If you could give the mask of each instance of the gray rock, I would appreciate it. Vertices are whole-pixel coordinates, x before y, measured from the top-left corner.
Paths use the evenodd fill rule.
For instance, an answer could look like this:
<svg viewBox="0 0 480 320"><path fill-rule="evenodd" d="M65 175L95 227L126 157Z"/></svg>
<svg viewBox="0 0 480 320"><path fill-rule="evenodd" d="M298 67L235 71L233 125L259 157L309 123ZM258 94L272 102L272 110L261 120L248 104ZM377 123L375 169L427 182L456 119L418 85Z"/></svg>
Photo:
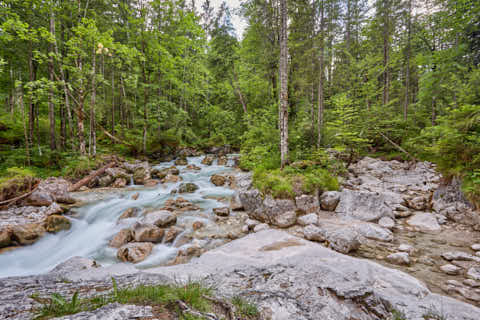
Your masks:
<svg viewBox="0 0 480 320"><path fill-rule="evenodd" d="M317 224L318 220L318 215L315 213L309 213L311 214L304 215L297 218L297 223L302 226L313 225Z"/></svg>
<svg viewBox="0 0 480 320"><path fill-rule="evenodd" d="M322 209L328 211L335 211L336 208L340 200L340 193L336 191L328 191L321 194L320 199L320 204Z"/></svg>
<svg viewBox="0 0 480 320"><path fill-rule="evenodd" d="M52 269L49 273L54 273L63 274L77 272L83 270L100 267L100 265L94 260L82 257L75 256L59 264Z"/></svg>
<svg viewBox="0 0 480 320"><path fill-rule="evenodd" d="M76 202L70 195L68 191L71 185L67 180L59 178L52 178L52 177L42 181L38 186L36 190L26 199L27 203L37 206L49 206L53 202L64 203L71 204Z"/></svg>
<svg viewBox="0 0 480 320"><path fill-rule="evenodd" d="M456 275L460 274L461 270L463 270L459 267L451 264L447 264L442 266L441 265L440 270L443 272L449 275Z"/></svg>
<svg viewBox="0 0 480 320"><path fill-rule="evenodd" d="M472 279L465 279L464 281L463 279L463 284L464 284L470 287L476 288L480 288L480 281L478 282Z"/></svg>
<svg viewBox="0 0 480 320"><path fill-rule="evenodd" d="M161 227L167 227L176 223L177 218L176 217L172 212L165 210L158 210L160 211L155 211L147 213L145 215L141 220L142 223L156 225L154 226Z"/></svg>
<svg viewBox="0 0 480 320"><path fill-rule="evenodd" d="M307 225L303 230L304 237L308 240L321 242L326 240L324 234L324 233L321 229L316 226L312 225Z"/></svg>
<svg viewBox="0 0 480 320"><path fill-rule="evenodd" d="M282 216L287 212L295 211L296 207L293 200L287 199L275 199L270 196L266 196L262 204L261 209L257 209L256 211L260 219L257 220L276 225L280 224L282 225L283 220L285 220ZM291 213L287 215L291 217Z"/></svg>
<svg viewBox="0 0 480 320"><path fill-rule="evenodd" d="M256 220L251 219L247 219L246 221L245 219L245 224L247 225L249 229L253 229L253 228L261 223L262 222L260 222Z"/></svg>
<svg viewBox="0 0 480 320"><path fill-rule="evenodd" d="M227 207L222 207L218 208L214 208L213 211L217 216L221 216L224 217L229 216L230 212L230 209Z"/></svg>
<svg viewBox="0 0 480 320"><path fill-rule="evenodd" d="M467 273L467 277L468 277L474 280L480 280L480 267L478 266L476 267L472 267L468 269Z"/></svg>
<svg viewBox="0 0 480 320"><path fill-rule="evenodd" d="M395 224L395 220L389 217L382 217L378 222L379 225L384 228L390 229L394 228Z"/></svg>
<svg viewBox="0 0 480 320"><path fill-rule="evenodd" d="M408 244L401 244L398 248L399 251L404 252L409 252L407 253L412 254L415 250L416 249L412 246Z"/></svg>
<svg viewBox="0 0 480 320"><path fill-rule="evenodd" d="M271 217L271 222L272 224L281 228L286 228L292 226L296 223L297 219L297 216L295 211L285 211L285 212L278 214L275 215Z"/></svg>
<svg viewBox="0 0 480 320"><path fill-rule="evenodd" d="M261 223L261 224L256 225L253 230L255 233L258 232L268 229L269 229L269 225L265 223Z"/></svg>
<svg viewBox="0 0 480 320"><path fill-rule="evenodd" d="M480 251L480 243L476 244L472 244L471 246L471 249L475 251Z"/></svg>
<svg viewBox="0 0 480 320"><path fill-rule="evenodd" d="M365 221L377 221L383 217L389 217L393 218L394 216L393 210L385 204L385 197L379 194L371 192L363 192L348 190L346 189L341 192L340 197L340 201L335 211L339 217L347 219L355 219Z"/></svg>
<svg viewBox="0 0 480 320"><path fill-rule="evenodd" d="M99 187L107 187L111 185L114 181L114 180L111 176L107 174L99 178L98 183Z"/></svg>
<svg viewBox="0 0 480 320"><path fill-rule="evenodd" d="M400 265L409 265L410 263L409 254L406 252L397 252L399 253L394 253L387 256L386 259L389 263Z"/></svg>
<svg viewBox="0 0 480 320"><path fill-rule="evenodd" d="M239 211L244 209L241 201L240 200L239 194L236 192L232 197L230 200L230 209L233 211Z"/></svg>
<svg viewBox="0 0 480 320"><path fill-rule="evenodd" d="M433 233L441 231L441 227L438 223L435 216L431 213L421 212L415 213L412 217L407 220L407 224L413 227L417 230L423 232L433 232Z"/></svg>
<svg viewBox="0 0 480 320"><path fill-rule="evenodd" d="M252 213L258 209L261 208L263 200L261 196L261 193L256 189L252 189L254 190L241 191L239 194L239 198L245 211L249 213Z"/></svg>
<svg viewBox="0 0 480 320"><path fill-rule="evenodd" d="M298 209L305 213L312 213L318 211L319 207L319 202L317 197L309 195L304 194L295 198L295 202Z"/></svg>
<svg viewBox="0 0 480 320"><path fill-rule="evenodd" d="M444 258L444 259L450 261L454 260L461 261L473 261L480 262L480 258L478 258L470 254L460 251L449 251L451 252L446 252L440 255Z"/></svg>
<svg viewBox="0 0 480 320"><path fill-rule="evenodd" d="M97 319L108 320L131 319L154 319L156 318L154 314L152 306L130 305L126 305L118 303L112 303L92 311L87 311L81 312L76 314L63 317L55 318L61 320L90 320Z"/></svg>
<svg viewBox="0 0 480 320"><path fill-rule="evenodd" d="M418 196L416 197L404 199L408 207L418 211L422 211L426 209L427 207L428 200L426 197L422 196Z"/></svg>

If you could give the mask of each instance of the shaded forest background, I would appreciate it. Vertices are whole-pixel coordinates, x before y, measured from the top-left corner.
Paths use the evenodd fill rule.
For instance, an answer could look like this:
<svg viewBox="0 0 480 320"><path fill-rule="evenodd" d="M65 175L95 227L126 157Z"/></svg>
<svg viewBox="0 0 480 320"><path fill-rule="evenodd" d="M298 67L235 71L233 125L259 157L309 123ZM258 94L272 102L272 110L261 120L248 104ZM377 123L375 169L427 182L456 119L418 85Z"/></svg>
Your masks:
<svg viewBox="0 0 480 320"><path fill-rule="evenodd" d="M86 0L68 1L46 0L2 0L0 4L0 95L0 175L8 178L17 175L69 175L95 167L100 154L112 154L159 159L185 146L203 149L213 146L230 145L242 152L241 166L268 180L280 166L279 127L279 64L281 29L280 0L244 0L239 12L248 23L242 39L236 37L227 4L214 11L208 0L198 9L194 1L168 0ZM480 2L473 0L288 0L287 4L288 24L288 96L289 162L309 161L317 169L304 173L316 183L334 184L325 172L331 171L331 164L325 164L325 149L334 148L352 158L361 155L382 156L386 158L414 158L434 161L447 177L463 177L465 191L473 200L480 198ZM281 177L267 182L275 186Z"/></svg>

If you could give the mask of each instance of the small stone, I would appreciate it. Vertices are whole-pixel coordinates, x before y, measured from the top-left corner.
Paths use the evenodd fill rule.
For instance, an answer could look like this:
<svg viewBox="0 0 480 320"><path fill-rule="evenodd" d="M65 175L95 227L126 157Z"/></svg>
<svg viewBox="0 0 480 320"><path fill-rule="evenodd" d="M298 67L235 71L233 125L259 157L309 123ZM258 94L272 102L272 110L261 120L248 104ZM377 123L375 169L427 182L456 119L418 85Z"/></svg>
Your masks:
<svg viewBox="0 0 480 320"><path fill-rule="evenodd" d="M474 280L480 280L480 267L470 267L472 268L468 269L466 276L467 274L467 278L468 277Z"/></svg>
<svg viewBox="0 0 480 320"><path fill-rule="evenodd" d="M294 211L287 211L272 217L272 224L281 228L286 228L292 226L296 223L297 217L296 212Z"/></svg>
<svg viewBox="0 0 480 320"><path fill-rule="evenodd" d="M460 267L450 264L448 264L441 266L440 269L443 272L449 275L457 275L460 273L461 269Z"/></svg>
<svg viewBox="0 0 480 320"><path fill-rule="evenodd" d="M202 164L210 166L213 163L214 159L212 156L205 156L201 162Z"/></svg>
<svg viewBox="0 0 480 320"><path fill-rule="evenodd" d="M259 232L263 230L269 229L269 228L268 224L264 223L263 223L256 225L254 228L254 232Z"/></svg>
<svg viewBox="0 0 480 320"><path fill-rule="evenodd" d="M305 215L297 218L297 223L302 226L313 225L317 224L318 220L318 215L315 213L312 213Z"/></svg>
<svg viewBox="0 0 480 320"><path fill-rule="evenodd" d="M248 233L250 229L249 229L248 225L244 225L243 227L242 225L242 232L244 233Z"/></svg>
<svg viewBox="0 0 480 320"><path fill-rule="evenodd" d="M179 158L181 159L176 159L174 163L175 163L175 165L185 166L189 164L188 163L187 159L183 158Z"/></svg>
<svg viewBox="0 0 480 320"><path fill-rule="evenodd" d="M158 210L160 211L155 211L147 213L143 218L141 221L142 223L156 225L154 226L161 227L166 227L176 223L177 218L176 217L172 212L165 210Z"/></svg>
<svg viewBox="0 0 480 320"><path fill-rule="evenodd" d="M160 181L163 183L176 183L182 180L182 178L180 176L171 174L169 174L166 176Z"/></svg>
<svg viewBox="0 0 480 320"><path fill-rule="evenodd" d="M134 194L133 194L131 198L133 199L131 200L137 200L139 198L140 194L138 192Z"/></svg>
<svg viewBox="0 0 480 320"><path fill-rule="evenodd" d="M256 228L254 227L260 224L260 222L259 221L252 219L247 219L246 221L245 219L245 224L247 225L249 229L251 229Z"/></svg>
<svg viewBox="0 0 480 320"><path fill-rule="evenodd" d="M410 199L405 199L406 204L411 208L418 211L422 211L426 209L427 205L428 199L422 196L418 196Z"/></svg>
<svg viewBox="0 0 480 320"><path fill-rule="evenodd" d="M149 179L145 181L144 186L147 187L154 187L159 184L159 180Z"/></svg>
<svg viewBox="0 0 480 320"><path fill-rule="evenodd" d="M197 171L201 170L201 168L193 164L190 164L186 166L186 169L189 170L193 170Z"/></svg>
<svg viewBox="0 0 480 320"><path fill-rule="evenodd" d="M383 227L388 229L392 229L395 225L395 222L392 218L388 217L383 217L379 220L378 224Z"/></svg>
<svg viewBox="0 0 480 320"><path fill-rule="evenodd" d="M192 225L193 230L195 231L200 229L204 227L205 224L201 221L195 221Z"/></svg>
<svg viewBox="0 0 480 320"><path fill-rule="evenodd" d="M183 183L179 185L178 192L181 193L192 193L199 189L199 188L196 184L187 182L188 183Z"/></svg>
<svg viewBox="0 0 480 320"><path fill-rule="evenodd" d="M127 180L124 178L117 178L113 183L111 186L114 188L122 188L126 186L127 184Z"/></svg>
<svg viewBox="0 0 480 320"><path fill-rule="evenodd" d="M303 230L303 232L305 239L313 241L317 241L320 242L325 241L325 238L323 233L321 229L316 226L312 225L307 225Z"/></svg>
<svg viewBox="0 0 480 320"><path fill-rule="evenodd" d="M475 251L480 251L480 243L478 244L473 244L471 245L471 249Z"/></svg>
<svg viewBox="0 0 480 320"><path fill-rule="evenodd" d="M309 195L304 194L295 198L295 202L298 209L307 214L312 213L318 211L319 207L319 202L317 198L317 197Z"/></svg>
<svg viewBox="0 0 480 320"><path fill-rule="evenodd" d="M63 216L59 215L52 215L48 217L47 217L45 221L45 230L50 233L56 233L65 230L69 230L71 227L71 223L69 219Z"/></svg>
<svg viewBox="0 0 480 320"><path fill-rule="evenodd" d="M218 216L224 217L229 216L230 212L230 209L227 207L223 207L219 208L215 208L214 207L213 212Z"/></svg>
<svg viewBox="0 0 480 320"><path fill-rule="evenodd" d="M412 254L414 251L415 250L414 247L408 244L401 244L398 248L399 251L404 252L409 252L407 253Z"/></svg>
<svg viewBox="0 0 480 320"><path fill-rule="evenodd" d="M399 252L388 255L386 258L386 262L387 261L390 263L398 265L409 265L410 263L409 254L406 252Z"/></svg>
<svg viewBox="0 0 480 320"><path fill-rule="evenodd" d="M183 230L179 228L174 226L166 230L164 238L164 242L169 243L169 242L173 242L175 239Z"/></svg>
<svg viewBox="0 0 480 320"><path fill-rule="evenodd" d="M137 214L138 210L135 208L129 208L125 210L119 218L119 220L121 219L125 219L135 217Z"/></svg>
<svg viewBox="0 0 480 320"><path fill-rule="evenodd" d="M446 252L440 255L443 257L443 258L449 261L455 260L464 261L475 261L480 262L480 259L470 254L464 252L458 251L449 251L451 252Z"/></svg>
<svg viewBox="0 0 480 320"><path fill-rule="evenodd" d="M436 218L434 214L430 213L422 212L418 212L420 213L417 213L412 217L407 220L407 224L422 232L439 232L441 231L441 227L438 223Z"/></svg>
<svg viewBox="0 0 480 320"><path fill-rule="evenodd" d="M472 279L465 279L464 281L463 279L463 284L464 284L470 287L475 288L480 288L480 282L478 282Z"/></svg>

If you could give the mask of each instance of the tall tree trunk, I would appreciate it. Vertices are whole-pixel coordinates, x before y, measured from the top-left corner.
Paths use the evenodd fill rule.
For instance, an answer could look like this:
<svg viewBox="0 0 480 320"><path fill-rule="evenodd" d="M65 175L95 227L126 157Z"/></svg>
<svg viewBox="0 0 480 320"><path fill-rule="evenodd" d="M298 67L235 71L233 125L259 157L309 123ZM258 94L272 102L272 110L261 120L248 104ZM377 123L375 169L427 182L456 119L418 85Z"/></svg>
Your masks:
<svg viewBox="0 0 480 320"><path fill-rule="evenodd" d="M384 0L383 3L383 65L384 69L383 76L383 106L387 105L389 102L390 72L389 67L389 17L390 3L389 5L390 0Z"/></svg>
<svg viewBox="0 0 480 320"><path fill-rule="evenodd" d="M111 119L111 131L114 136L115 132L115 91L114 80L115 74L114 67L112 67L112 75L111 79L112 93L112 103L111 114L112 112Z"/></svg>
<svg viewBox="0 0 480 320"><path fill-rule="evenodd" d="M31 163L30 156L30 145L31 145L29 140L27 127L25 119L25 108L24 104L22 83L21 82L18 86L17 91L17 97L18 95L17 101L19 102L20 108L22 112L22 120L24 132L25 145L26 151L27 164L29 167Z"/></svg>
<svg viewBox="0 0 480 320"><path fill-rule="evenodd" d="M320 148L322 140L322 128L323 124L324 104L324 6L323 3L321 9L320 28L321 38L320 42L319 71L318 100L318 124L317 122L318 128L317 147Z"/></svg>
<svg viewBox="0 0 480 320"><path fill-rule="evenodd" d="M78 134L79 148L81 156L82 155L86 155L85 135L84 122L84 103L85 95L83 85L83 81L80 81L80 87L78 91L78 111L77 115L78 121L77 120ZM82 68L82 62L81 58L78 58L78 66L81 72Z"/></svg>
<svg viewBox="0 0 480 320"><path fill-rule="evenodd" d="M96 47L95 42L93 46L92 57L92 79L91 83L92 89L91 97L90 114L90 139L89 150L91 156L96 156L96 118L95 114L96 96Z"/></svg>
<svg viewBox="0 0 480 320"><path fill-rule="evenodd" d="M55 121L55 108L53 98L54 100L54 92L53 88L54 78L54 56L53 58L54 47L53 42L50 46L49 50L51 54L48 65L50 82L49 94L48 103L49 114L50 134L50 150L56 150L56 144ZM55 30L55 19L53 10L52 6L50 14L50 32L54 38L56 37Z"/></svg>
<svg viewBox="0 0 480 320"><path fill-rule="evenodd" d="M280 46L280 60L279 64L280 68L279 70L280 76L280 140L281 162L281 167L283 168L289 163L288 156L288 49L287 42L288 38L287 21L287 0L280 0L280 9L281 13L280 15L281 23Z"/></svg>
<svg viewBox="0 0 480 320"><path fill-rule="evenodd" d="M29 110L28 114L29 114L28 120L29 118L28 125L28 145L33 146L34 127L35 113L33 100L31 96L29 98ZM34 77L33 54L32 41L30 41L29 44L28 60L29 74L29 81L34 81Z"/></svg>
<svg viewBox="0 0 480 320"><path fill-rule="evenodd" d="M407 40L406 61L406 65L405 88L405 96L403 112L404 120L406 121L407 119L408 109L410 97L409 98L410 84L410 59L411 51L411 24L412 4L412 0L408 0L408 12L407 33L408 33Z"/></svg>
<svg viewBox="0 0 480 320"><path fill-rule="evenodd" d="M239 86L239 82L237 74L235 70L233 70L233 76L234 80L232 85L237 94L239 98L240 103L241 103L244 114L248 113L247 112L247 106L244 98Z"/></svg>

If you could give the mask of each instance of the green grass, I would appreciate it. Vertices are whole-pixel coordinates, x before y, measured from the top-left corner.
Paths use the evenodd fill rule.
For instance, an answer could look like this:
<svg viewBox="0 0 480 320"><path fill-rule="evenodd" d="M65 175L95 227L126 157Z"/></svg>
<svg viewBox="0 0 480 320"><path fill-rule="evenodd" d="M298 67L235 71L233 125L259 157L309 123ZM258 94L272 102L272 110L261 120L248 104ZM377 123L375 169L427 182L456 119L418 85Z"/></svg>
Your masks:
<svg viewBox="0 0 480 320"><path fill-rule="evenodd" d="M70 300L63 297L56 293L52 294L48 299L41 299L37 294L30 297L43 305L36 312L35 319L41 320L64 316L86 311L92 311L111 303L131 304L142 305L161 306L170 312L175 313L185 320L196 320L198 318L188 314L181 314L175 304L179 299L193 309L202 312L211 312L212 308L212 302L204 297L212 296L213 290L196 282L190 282L184 285L159 285L153 286L141 285L136 287L124 288L119 288L115 280L113 279L113 289L111 293L81 299L76 292ZM251 317L258 317L258 312L255 306L239 298L235 298L232 302L237 308L240 315Z"/></svg>

